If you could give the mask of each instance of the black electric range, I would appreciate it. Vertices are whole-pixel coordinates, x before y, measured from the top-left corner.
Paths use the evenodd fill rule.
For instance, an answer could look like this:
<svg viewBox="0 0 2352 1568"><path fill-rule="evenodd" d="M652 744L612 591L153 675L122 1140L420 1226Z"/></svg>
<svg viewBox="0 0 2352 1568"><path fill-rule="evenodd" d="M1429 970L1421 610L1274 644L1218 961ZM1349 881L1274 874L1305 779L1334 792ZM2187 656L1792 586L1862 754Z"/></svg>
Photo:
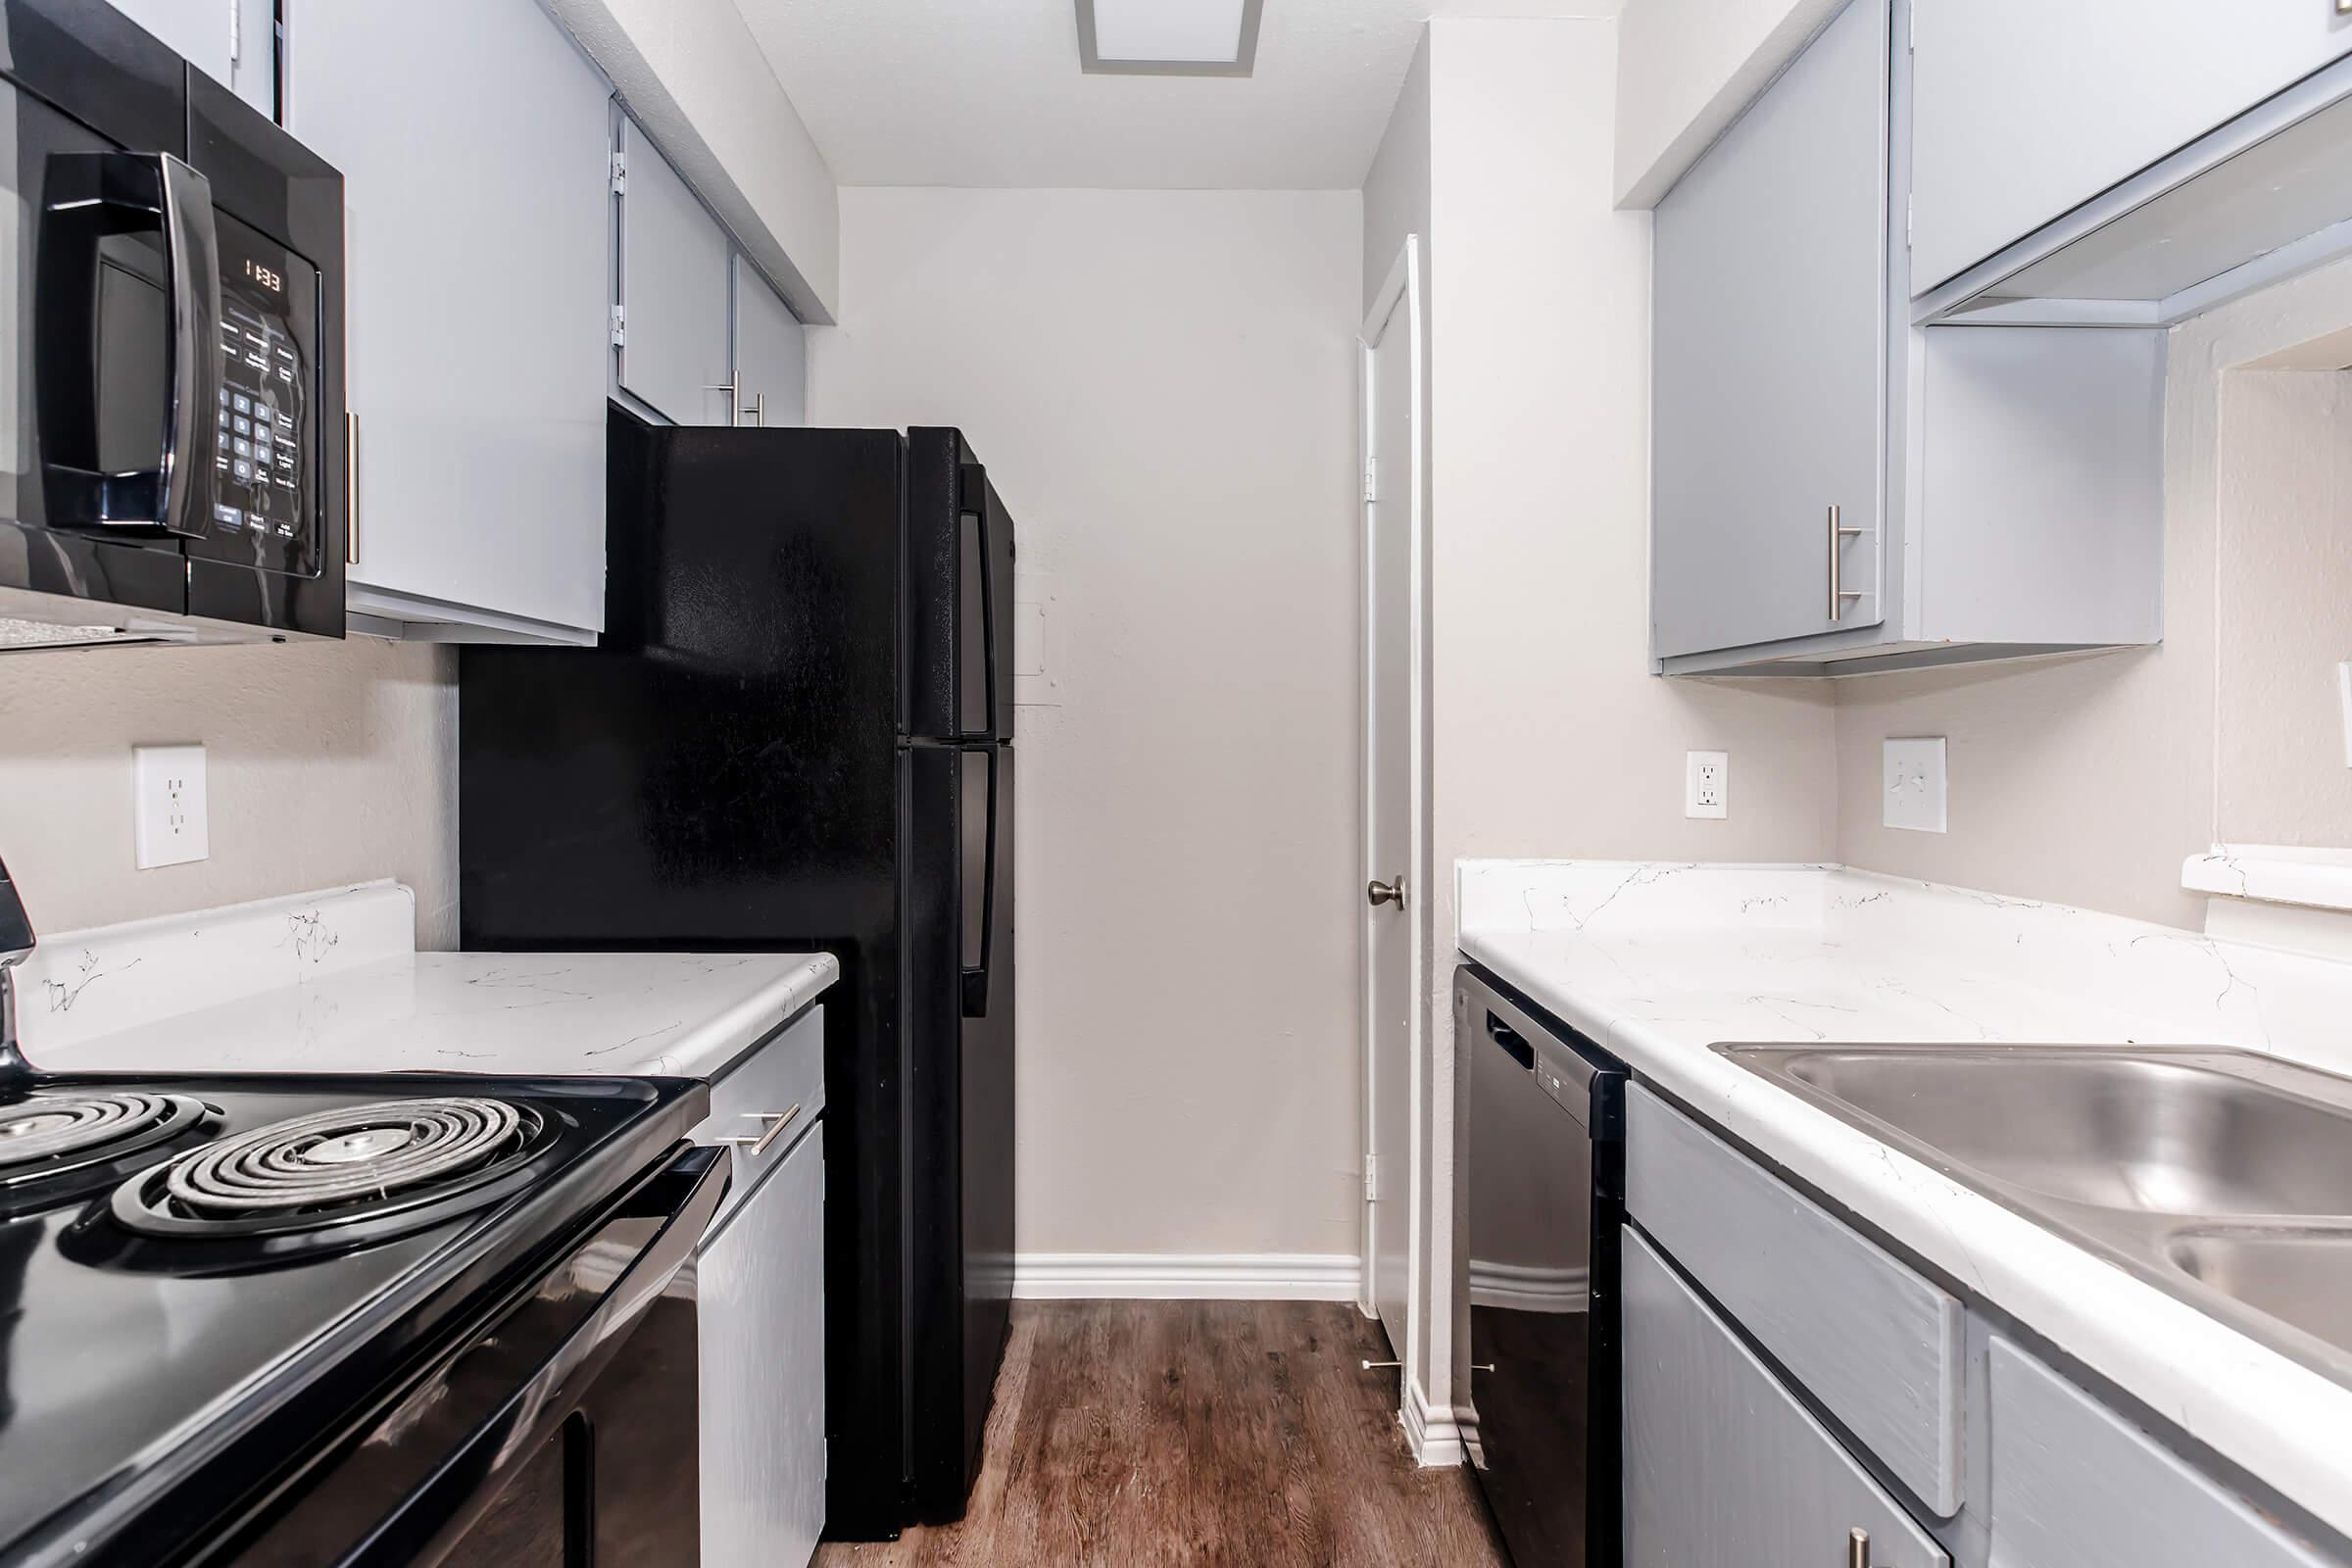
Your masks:
<svg viewBox="0 0 2352 1568"><path fill-rule="evenodd" d="M708 1112L707 1090L689 1082L421 1076L131 1077L36 1073L0 1039L0 1566L250 1564L692 1562L695 1533L692 1304L677 1285L725 1185L725 1167L681 1140Z"/></svg>

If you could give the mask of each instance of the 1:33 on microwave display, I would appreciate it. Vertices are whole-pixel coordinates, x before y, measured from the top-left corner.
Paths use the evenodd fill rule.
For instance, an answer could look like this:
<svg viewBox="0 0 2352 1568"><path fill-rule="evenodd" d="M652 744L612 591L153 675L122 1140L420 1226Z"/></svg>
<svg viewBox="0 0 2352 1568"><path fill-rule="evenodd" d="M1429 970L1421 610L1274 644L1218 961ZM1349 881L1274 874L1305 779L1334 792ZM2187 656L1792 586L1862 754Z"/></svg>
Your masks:
<svg viewBox="0 0 2352 1568"><path fill-rule="evenodd" d="M283 293L284 279L282 273L248 257L243 261L243 270L248 278L272 293Z"/></svg>

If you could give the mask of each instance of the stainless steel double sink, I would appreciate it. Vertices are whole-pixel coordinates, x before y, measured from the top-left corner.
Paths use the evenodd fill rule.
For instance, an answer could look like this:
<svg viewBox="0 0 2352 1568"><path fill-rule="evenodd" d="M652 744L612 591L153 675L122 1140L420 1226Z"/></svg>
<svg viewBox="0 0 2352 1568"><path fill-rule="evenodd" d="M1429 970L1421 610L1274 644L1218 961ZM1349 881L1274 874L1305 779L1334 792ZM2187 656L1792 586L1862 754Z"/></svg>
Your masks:
<svg viewBox="0 0 2352 1568"><path fill-rule="evenodd" d="M2352 1386L2352 1080L2233 1050L2027 1046L1725 1045L1717 1052L1827 1112L2104 1256L2327 1375Z"/></svg>

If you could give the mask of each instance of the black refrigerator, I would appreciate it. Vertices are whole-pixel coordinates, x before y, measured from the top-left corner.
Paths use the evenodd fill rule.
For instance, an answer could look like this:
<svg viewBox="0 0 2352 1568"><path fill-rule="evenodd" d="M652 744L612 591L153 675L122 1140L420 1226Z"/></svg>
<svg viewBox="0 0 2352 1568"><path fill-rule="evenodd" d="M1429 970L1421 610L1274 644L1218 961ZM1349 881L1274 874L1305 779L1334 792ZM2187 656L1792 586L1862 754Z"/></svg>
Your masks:
<svg viewBox="0 0 2352 1568"><path fill-rule="evenodd" d="M594 650L467 646L461 654L461 936L469 951L831 951L844 979L827 998L828 1534L868 1540L962 1515L1006 1334L1013 1250L1013 961L1012 525L985 470L957 430L654 428L613 408L610 426L607 631Z"/></svg>

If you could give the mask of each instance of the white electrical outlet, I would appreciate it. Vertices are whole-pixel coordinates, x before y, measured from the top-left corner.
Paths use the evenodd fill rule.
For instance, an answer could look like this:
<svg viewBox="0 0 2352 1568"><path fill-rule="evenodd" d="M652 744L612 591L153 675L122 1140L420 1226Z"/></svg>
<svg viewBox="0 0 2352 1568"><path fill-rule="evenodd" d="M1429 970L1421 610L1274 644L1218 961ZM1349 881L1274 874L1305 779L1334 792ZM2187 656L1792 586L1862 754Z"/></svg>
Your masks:
<svg viewBox="0 0 2352 1568"><path fill-rule="evenodd" d="M205 749L200 745L134 748L134 843L137 868L144 869L203 860L209 857Z"/></svg>
<svg viewBox="0 0 2352 1568"><path fill-rule="evenodd" d="M1685 813L1688 818L1720 819L1728 817L1728 753L1691 751L1687 754Z"/></svg>
<svg viewBox="0 0 2352 1568"><path fill-rule="evenodd" d="M1883 750L1883 824L1889 828L1937 833L1945 833L1947 812L1946 741L1943 737L1885 739Z"/></svg>

